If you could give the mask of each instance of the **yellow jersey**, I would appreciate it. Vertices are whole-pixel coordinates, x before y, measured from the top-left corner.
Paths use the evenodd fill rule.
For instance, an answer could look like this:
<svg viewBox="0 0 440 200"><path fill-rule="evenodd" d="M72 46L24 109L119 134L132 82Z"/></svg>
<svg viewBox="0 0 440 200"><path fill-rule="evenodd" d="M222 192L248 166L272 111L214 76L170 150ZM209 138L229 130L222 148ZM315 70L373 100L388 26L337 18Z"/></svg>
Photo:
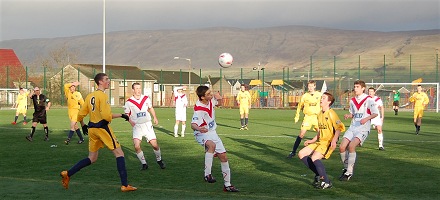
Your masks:
<svg viewBox="0 0 440 200"><path fill-rule="evenodd" d="M27 102L28 98L29 92L30 91L25 92L22 94L18 94L16 101L16 105L18 109L19 107L22 108L26 107L28 104L28 100Z"/></svg>
<svg viewBox="0 0 440 200"><path fill-rule="evenodd" d="M67 103L68 109L80 109L80 105L81 107L84 103L84 101L80 92L76 91L72 93L70 91L70 87L73 85L70 83L68 83L64 85L64 92L67 99Z"/></svg>
<svg viewBox="0 0 440 200"><path fill-rule="evenodd" d="M108 96L102 91L101 90L97 90L87 95L84 104L81 108L78 114L78 121L82 121L84 117L90 114L90 117L89 128L98 128L102 127L106 125L112 121L112 117L111 108L108 100Z"/></svg>
<svg viewBox="0 0 440 200"><path fill-rule="evenodd" d="M250 91L240 91L237 96L236 99L239 103L241 107L242 106L248 107L247 106L251 105L251 96L249 92Z"/></svg>
<svg viewBox="0 0 440 200"><path fill-rule="evenodd" d="M429 98L425 92L420 92L422 93L415 92L410 98L410 102L414 102L415 103L414 107L417 108L422 108L429 103Z"/></svg>
<svg viewBox="0 0 440 200"><path fill-rule="evenodd" d="M319 112L318 117L319 136L319 140L320 142L325 141L331 142L334 136L336 130L340 130L342 134L345 130L345 126L341 121L336 113L333 109L330 109L324 112Z"/></svg>
<svg viewBox="0 0 440 200"><path fill-rule="evenodd" d="M303 113L306 115L317 115L321 110L320 104L322 93L320 92L314 91L316 92L310 93L310 92L303 94L300 101L298 105L297 114L296 112L297 116L298 116L301 109L303 109Z"/></svg>

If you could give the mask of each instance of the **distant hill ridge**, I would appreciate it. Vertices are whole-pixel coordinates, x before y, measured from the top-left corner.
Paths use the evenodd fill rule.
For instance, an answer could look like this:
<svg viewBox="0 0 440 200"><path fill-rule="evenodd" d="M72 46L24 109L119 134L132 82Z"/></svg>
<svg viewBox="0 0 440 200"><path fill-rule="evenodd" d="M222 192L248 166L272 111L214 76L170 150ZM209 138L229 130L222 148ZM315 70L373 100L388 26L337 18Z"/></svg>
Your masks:
<svg viewBox="0 0 440 200"><path fill-rule="evenodd" d="M106 34L106 64L138 66L143 69L184 69L188 67L188 63L183 60L173 60L175 56L191 59L192 68L212 69L218 68L217 59L219 54L225 52L231 53L234 57L234 67L241 68L250 68L260 63L267 68L280 68L293 66L304 69L310 63L310 56L330 58L334 56L344 58L357 57L361 55L370 57L387 55L392 57L406 59L411 54L432 56L440 46L440 29L428 30L393 32L384 32L349 30L342 30L316 27L300 26L284 26L282 27L273 27L249 29L226 27L217 27L201 29L181 30L145 30L110 32ZM102 64L102 34L97 34L45 39L25 39L4 41L0 42L0 48L12 48L25 66L41 66L41 58L48 57L48 53L64 46L76 54L75 63Z"/></svg>

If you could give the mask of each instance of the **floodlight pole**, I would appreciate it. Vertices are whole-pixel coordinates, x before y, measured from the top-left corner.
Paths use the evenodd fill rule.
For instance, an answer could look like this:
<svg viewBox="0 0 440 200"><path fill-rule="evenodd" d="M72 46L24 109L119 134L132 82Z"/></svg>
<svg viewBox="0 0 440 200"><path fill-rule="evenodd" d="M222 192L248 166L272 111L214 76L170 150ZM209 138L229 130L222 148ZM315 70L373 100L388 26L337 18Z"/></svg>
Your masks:
<svg viewBox="0 0 440 200"><path fill-rule="evenodd" d="M105 68L106 62L105 64L106 56L105 52L106 46L106 41L105 43L106 39L106 33L105 35L106 30L105 23L106 25L105 21L106 17L105 9L106 11L105 6L105 0L103 0L103 64L102 69L104 74L105 72Z"/></svg>

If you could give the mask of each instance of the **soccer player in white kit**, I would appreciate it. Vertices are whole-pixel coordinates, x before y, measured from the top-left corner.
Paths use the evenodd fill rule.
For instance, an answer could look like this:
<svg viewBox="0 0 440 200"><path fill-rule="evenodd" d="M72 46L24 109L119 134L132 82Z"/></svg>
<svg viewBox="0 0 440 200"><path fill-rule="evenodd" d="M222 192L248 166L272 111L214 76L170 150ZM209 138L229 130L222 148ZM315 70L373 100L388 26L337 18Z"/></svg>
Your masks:
<svg viewBox="0 0 440 200"><path fill-rule="evenodd" d="M149 168L143 152L140 145L143 137L145 137L147 142L149 142L152 147L153 148L157 163L158 163L161 169L166 169L164 162L162 160L160 148L157 142L156 135L153 129L153 125L152 123L150 113L153 117L154 124L158 125L158 122L154 108L152 106L152 102L150 97L141 94L142 89L139 83L133 83L132 88L133 92L133 96L128 99L125 104L124 109L125 113L129 116L129 121L133 128L133 142L136 153L138 158L142 164L141 170L145 170Z"/></svg>
<svg viewBox="0 0 440 200"><path fill-rule="evenodd" d="M226 192L238 192L239 190L234 187L231 183L230 179L231 179L230 169L228 159L226 155L226 150L223 144L216 131L217 125L215 121L215 112L214 107L218 103L216 98L213 98L213 94L209 87L202 85L197 88L196 92L199 99L196 103L194 107L194 114L192 118L191 127L194 131L194 135L197 142L205 148L205 161L204 180L209 183L213 183L217 181L215 179L211 174L213 159L215 154L221 161L221 169L223 174L224 184L223 190ZM216 93L217 98L220 99L221 97Z"/></svg>
<svg viewBox="0 0 440 200"><path fill-rule="evenodd" d="M370 120L378 116L378 111L374 101L370 96L364 93L366 88L365 82L361 80L354 81L354 91L356 96L350 100L350 107L349 109L350 113L344 115L344 119L352 118L351 123L349 129L345 133L343 137L342 141L340 145L340 152L341 160L344 166L343 172L339 179L341 181L348 181L352 177L353 173L354 166L356 159L356 147L363 144L363 143L368 136L370 132L371 121Z"/></svg>
<svg viewBox="0 0 440 200"><path fill-rule="evenodd" d="M379 115L371 120L371 123L373 127L374 130L375 128L378 132L378 136L379 150L384 150L383 141L383 133L382 129L384 118L384 110L383 103L380 97L376 96L376 89L371 87L368 89L368 93L372 98L374 100L378 110L379 110Z"/></svg>
<svg viewBox="0 0 440 200"><path fill-rule="evenodd" d="M186 111L188 103L188 100L185 93L183 93L183 89L185 89L185 86L178 86L173 88L174 93L175 107L176 105L175 112L175 116L176 120L174 128L174 137L178 137L178 127L180 123L181 121L182 123L181 137L184 137L186 126Z"/></svg>

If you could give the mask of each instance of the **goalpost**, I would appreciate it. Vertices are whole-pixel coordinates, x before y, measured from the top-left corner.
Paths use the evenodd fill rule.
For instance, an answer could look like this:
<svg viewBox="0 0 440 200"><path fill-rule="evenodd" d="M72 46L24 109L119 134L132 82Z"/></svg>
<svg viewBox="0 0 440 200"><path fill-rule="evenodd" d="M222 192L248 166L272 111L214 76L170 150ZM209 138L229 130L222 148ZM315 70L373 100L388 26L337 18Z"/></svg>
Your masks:
<svg viewBox="0 0 440 200"><path fill-rule="evenodd" d="M392 94L392 90L396 90L400 91L401 95L401 104L409 102L409 98L413 93L417 91L417 85L421 85L423 87L423 91L427 94L430 100L428 105L426 109L429 110L434 110L437 114L439 111L439 96L440 98L439 91L440 93L439 87L439 83L366 83L367 89L370 87L376 88L376 94L384 100L389 103L392 103L393 99Z"/></svg>

